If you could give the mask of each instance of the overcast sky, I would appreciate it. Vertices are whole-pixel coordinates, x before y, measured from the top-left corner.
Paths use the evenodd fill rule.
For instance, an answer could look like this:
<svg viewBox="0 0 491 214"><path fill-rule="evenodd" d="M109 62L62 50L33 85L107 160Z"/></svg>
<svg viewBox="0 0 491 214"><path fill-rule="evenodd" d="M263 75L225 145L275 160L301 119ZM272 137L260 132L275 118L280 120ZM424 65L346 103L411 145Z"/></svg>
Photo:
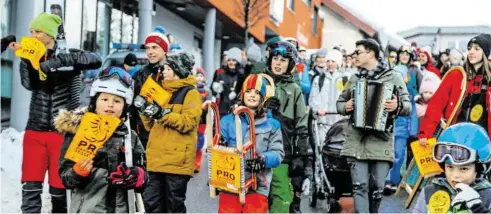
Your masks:
<svg viewBox="0 0 491 214"><path fill-rule="evenodd" d="M341 5L351 8L351 11L361 18L366 19L377 27L384 27L387 31L395 33L402 30L406 30L414 27L423 25L430 26L452 26L475 25L487 25L491 26L491 0L334 0Z"/></svg>

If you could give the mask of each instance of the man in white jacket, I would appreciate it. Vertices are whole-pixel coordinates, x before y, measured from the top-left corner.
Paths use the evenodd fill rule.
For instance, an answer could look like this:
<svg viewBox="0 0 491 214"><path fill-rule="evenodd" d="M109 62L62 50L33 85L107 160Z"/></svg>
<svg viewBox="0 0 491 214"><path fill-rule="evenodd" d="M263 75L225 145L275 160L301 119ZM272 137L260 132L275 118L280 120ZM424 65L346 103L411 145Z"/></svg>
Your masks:
<svg viewBox="0 0 491 214"><path fill-rule="evenodd" d="M336 106L336 102L344 87L349 78L342 72L340 70L342 63L342 54L337 50L333 49L328 51L326 56L327 64L327 69L313 78L312 87L309 98L309 102L313 113L315 112L318 125L320 141L323 142L330 127L336 122L344 118L344 116L337 114Z"/></svg>

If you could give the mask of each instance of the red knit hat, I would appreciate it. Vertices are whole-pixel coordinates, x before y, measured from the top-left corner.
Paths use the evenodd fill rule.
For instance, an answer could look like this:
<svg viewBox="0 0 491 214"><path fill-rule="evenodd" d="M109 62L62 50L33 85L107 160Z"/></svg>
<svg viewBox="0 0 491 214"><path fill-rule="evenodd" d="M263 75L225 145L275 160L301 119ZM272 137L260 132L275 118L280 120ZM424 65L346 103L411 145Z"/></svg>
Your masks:
<svg viewBox="0 0 491 214"><path fill-rule="evenodd" d="M168 51L169 44L167 36L165 34L165 28L161 27L162 26L157 26L154 31L147 36L145 40L145 45L149 43L155 43L158 45L167 53Z"/></svg>

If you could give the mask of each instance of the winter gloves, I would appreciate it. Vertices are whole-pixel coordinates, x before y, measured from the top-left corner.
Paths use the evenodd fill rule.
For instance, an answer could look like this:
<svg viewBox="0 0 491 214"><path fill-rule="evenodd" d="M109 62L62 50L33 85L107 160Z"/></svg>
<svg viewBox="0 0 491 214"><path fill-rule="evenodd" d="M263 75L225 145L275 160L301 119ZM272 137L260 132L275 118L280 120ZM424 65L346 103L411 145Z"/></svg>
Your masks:
<svg viewBox="0 0 491 214"><path fill-rule="evenodd" d="M128 189L137 189L141 188L145 185L146 185L148 179L144 171L141 167L134 167L128 168L124 162L121 162L117 167L116 171L109 174L109 180L111 185L119 187L125 187Z"/></svg>
<svg viewBox="0 0 491 214"><path fill-rule="evenodd" d="M221 94L224 90L223 86L224 82L225 81L222 81L218 82L213 82L212 87L213 91L218 94Z"/></svg>
<svg viewBox="0 0 491 214"><path fill-rule="evenodd" d="M455 186L458 192L456 196L452 199L451 205L454 206L458 204L465 204L467 208L471 209L474 205L478 205L483 203L478 192L468 185L463 183L459 183Z"/></svg>
<svg viewBox="0 0 491 214"><path fill-rule="evenodd" d="M270 109L274 114L279 113L280 108L281 104L279 99L275 96L268 98L265 103L265 107L268 109Z"/></svg>
<svg viewBox="0 0 491 214"><path fill-rule="evenodd" d="M154 119L160 119L167 114L171 112L171 110L169 109L164 109L157 104L155 103L149 103L146 99L139 95L137 95L134 100L134 104L138 111L142 114L148 117L150 117Z"/></svg>
<svg viewBox="0 0 491 214"><path fill-rule="evenodd" d="M259 156L254 159L245 161L246 165L246 170L252 173L255 173L265 169L266 168L265 161L264 157L263 156Z"/></svg>

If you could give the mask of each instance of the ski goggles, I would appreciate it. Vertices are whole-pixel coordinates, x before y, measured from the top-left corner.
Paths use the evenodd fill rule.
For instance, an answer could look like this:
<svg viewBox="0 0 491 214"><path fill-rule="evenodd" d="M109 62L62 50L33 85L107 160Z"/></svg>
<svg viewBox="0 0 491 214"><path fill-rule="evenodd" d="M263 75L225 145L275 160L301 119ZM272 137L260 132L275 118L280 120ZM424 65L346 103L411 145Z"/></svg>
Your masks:
<svg viewBox="0 0 491 214"><path fill-rule="evenodd" d="M448 158L452 164L457 165L464 165L475 162L477 159L477 154L475 150L462 145L448 142L438 142L433 148L433 159L439 163L443 163Z"/></svg>
<svg viewBox="0 0 491 214"><path fill-rule="evenodd" d="M282 55L280 56L284 57L289 57L296 58L294 57L295 53L293 52L295 52L288 44L280 43L275 43L277 44L273 44L271 48L272 54L272 56Z"/></svg>
<svg viewBox="0 0 491 214"><path fill-rule="evenodd" d="M105 80L117 77L120 82L125 86L127 87L131 87L133 82L133 81L129 73L123 69L119 67L112 66L103 70L99 73L98 78L102 80Z"/></svg>
<svg viewBox="0 0 491 214"><path fill-rule="evenodd" d="M408 46L404 46L406 45L400 47L398 52L400 53L405 52L409 54L412 54L412 51L410 47Z"/></svg>

